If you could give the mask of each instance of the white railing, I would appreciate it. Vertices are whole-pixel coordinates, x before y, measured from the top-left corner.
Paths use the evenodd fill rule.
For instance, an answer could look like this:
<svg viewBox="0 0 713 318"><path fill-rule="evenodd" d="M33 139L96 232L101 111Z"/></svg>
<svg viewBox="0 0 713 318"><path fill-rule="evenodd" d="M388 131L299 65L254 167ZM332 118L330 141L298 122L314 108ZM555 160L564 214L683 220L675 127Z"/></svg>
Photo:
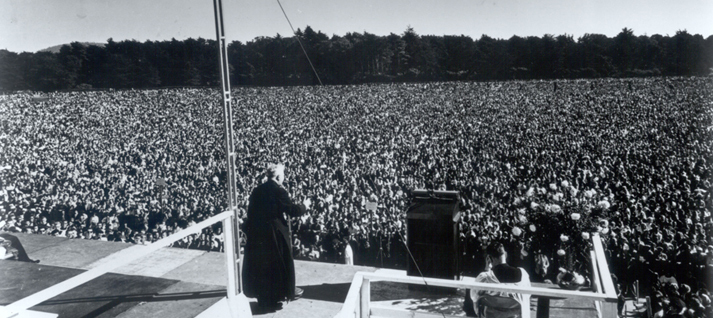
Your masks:
<svg viewBox="0 0 713 318"><path fill-rule="evenodd" d="M594 233L592 236L592 240L594 249L590 253L592 256L592 279L594 291L607 296L606 302L595 302L600 317L617 317L617 299L618 297L612 280L601 239L598 233Z"/></svg>
<svg viewBox="0 0 713 318"><path fill-rule="evenodd" d="M146 256L187 236L201 232L203 228L207 227L222 221L225 238L226 263L228 267L228 300L236 297L239 287L239 283L235 268L237 264L233 234L234 226L234 212L229 210L214 216L146 246L137 245L122 250L109 256L112 260L78 275L0 308L0 317L4 318L15 317L21 317L29 312L28 309L117 268L128 264L142 257Z"/></svg>
<svg viewBox="0 0 713 318"><path fill-rule="evenodd" d="M376 280L421 285L466 289L474 289L514 293L528 294L536 296L577 299L595 302L599 317L617 317L617 298L606 261L603 248L601 244L601 238L596 233L592 237L594 248L592 255L594 291L576 291L536 287L523 287L511 285L487 283L481 283L440 279L365 272L357 272L354 277L342 308L335 318L367 318L371 316L370 295L370 281Z"/></svg>

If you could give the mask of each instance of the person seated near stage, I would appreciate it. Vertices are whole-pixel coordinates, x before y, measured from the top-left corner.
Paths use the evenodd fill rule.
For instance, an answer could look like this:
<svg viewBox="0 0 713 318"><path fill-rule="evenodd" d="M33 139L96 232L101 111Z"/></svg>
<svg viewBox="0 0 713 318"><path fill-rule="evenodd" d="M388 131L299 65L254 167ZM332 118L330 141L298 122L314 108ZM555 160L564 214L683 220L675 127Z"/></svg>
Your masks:
<svg viewBox="0 0 713 318"><path fill-rule="evenodd" d="M5 233L0 233L0 259L14 260L19 261L35 263L39 263L41 261L37 260L30 259L24 248L16 236Z"/></svg>
<svg viewBox="0 0 713 318"><path fill-rule="evenodd" d="M466 290L466 296L464 304L464 310L469 317L506 318L516 317L525 318L530 318L530 313L529 294L521 294L483 290ZM486 248L486 269L476 277L475 281L479 283L484 283L511 284L517 286L526 287L530 287L530 281L528 273L522 268L513 267L507 264L507 253L502 243L492 242Z"/></svg>
<svg viewBox="0 0 713 318"><path fill-rule="evenodd" d="M1 240L3 241L0 241L0 259L8 259L16 257L17 253L16 249L12 248L10 241L5 240Z"/></svg>

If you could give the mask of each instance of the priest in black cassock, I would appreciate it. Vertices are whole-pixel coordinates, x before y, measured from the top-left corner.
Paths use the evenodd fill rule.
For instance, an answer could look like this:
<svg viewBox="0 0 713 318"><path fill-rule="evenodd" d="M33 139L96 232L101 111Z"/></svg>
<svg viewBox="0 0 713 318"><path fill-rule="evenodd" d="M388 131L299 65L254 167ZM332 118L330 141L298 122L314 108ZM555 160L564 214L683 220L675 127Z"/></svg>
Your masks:
<svg viewBox="0 0 713 318"><path fill-rule="evenodd" d="M285 179L285 166L281 164L269 164L266 173L268 180L253 190L250 196L245 230L247 238L243 267L243 277L244 291L247 296L257 298L259 306L268 309L280 309L282 300L297 300L302 294L302 290L295 287L295 271L288 226L284 213L291 217L296 217L305 214L307 207L302 204L294 204L282 184Z"/></svg>

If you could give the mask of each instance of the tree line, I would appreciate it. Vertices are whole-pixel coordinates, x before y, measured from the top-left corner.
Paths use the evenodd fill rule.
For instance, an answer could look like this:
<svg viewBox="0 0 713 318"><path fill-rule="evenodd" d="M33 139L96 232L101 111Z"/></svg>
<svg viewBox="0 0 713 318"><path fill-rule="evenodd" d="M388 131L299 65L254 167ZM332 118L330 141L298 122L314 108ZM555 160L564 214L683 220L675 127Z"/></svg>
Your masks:
<svg viewBox="0 0 713 318"><path fill-rule="evenodd" d="M349 84L376 82L403 82L426 81L534 79L709 75L713 66L713 35L706 38L698 34L692 35L683 29L673 36L651 35L635 35L632 29L625 28L613 38L598 34L587 34L575 40L571 35L549 35L498 39L483 35L476 40L464 35L422 36L409 26L403 33L380 36L366 32L328 36L307 26L304 31L298 29L293 37L258 37L246 43L234 41L228 47L232 85L284 85ZM88 45L76 42L62 46L59 52L16 53L0 49L0 91L27 90L48 91L70 89L113 88L119 89L188 86L219 86L217 41L201 39L138 42L134 40L117 42L110 38L104 46ZM298 37L307 54L303 53Z"/></svg>

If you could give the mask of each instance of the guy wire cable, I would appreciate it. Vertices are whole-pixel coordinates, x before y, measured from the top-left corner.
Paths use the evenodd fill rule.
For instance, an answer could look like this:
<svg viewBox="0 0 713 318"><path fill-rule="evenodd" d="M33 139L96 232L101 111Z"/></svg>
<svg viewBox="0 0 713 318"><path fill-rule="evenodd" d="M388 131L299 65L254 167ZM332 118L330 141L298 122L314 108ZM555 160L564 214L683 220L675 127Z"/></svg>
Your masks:
<svg viewBox="0 0 713 318"><path fill-rule="evenodd" d="M324 86L319 76L317 71L308 55L308 54L294 28L291 22L279 0L277 0L278 4L280 7L291 29L301 48L313 72L317 78L319 82L320 86ZM337 121L331 123L330 125L325 127L324 123L321 124L322 128L328 129L329 128L337 122Z"/></svg>
<svg viewBox="0 0 713 318"><path fill-rule="evenodd" d="M277 0L277 2L281 9L292 31L308 61L312 69L320 84L320 86L323 86L323 84L305 49L301 41L299 36L296 34L295 30L290 21L284 9L279 0Z"/></svg>
<svg viewBox="0 0 713 318"><path fill-rule="evenodd" d="M426 280L425 281L425 277L422 273L422 272L410 250L408 247L406 239L403 236L400 231L397 231L397 232L401 238L405 248L414 263L415 266L423 280L425 286L428 288L429 286Z"/></svg>

